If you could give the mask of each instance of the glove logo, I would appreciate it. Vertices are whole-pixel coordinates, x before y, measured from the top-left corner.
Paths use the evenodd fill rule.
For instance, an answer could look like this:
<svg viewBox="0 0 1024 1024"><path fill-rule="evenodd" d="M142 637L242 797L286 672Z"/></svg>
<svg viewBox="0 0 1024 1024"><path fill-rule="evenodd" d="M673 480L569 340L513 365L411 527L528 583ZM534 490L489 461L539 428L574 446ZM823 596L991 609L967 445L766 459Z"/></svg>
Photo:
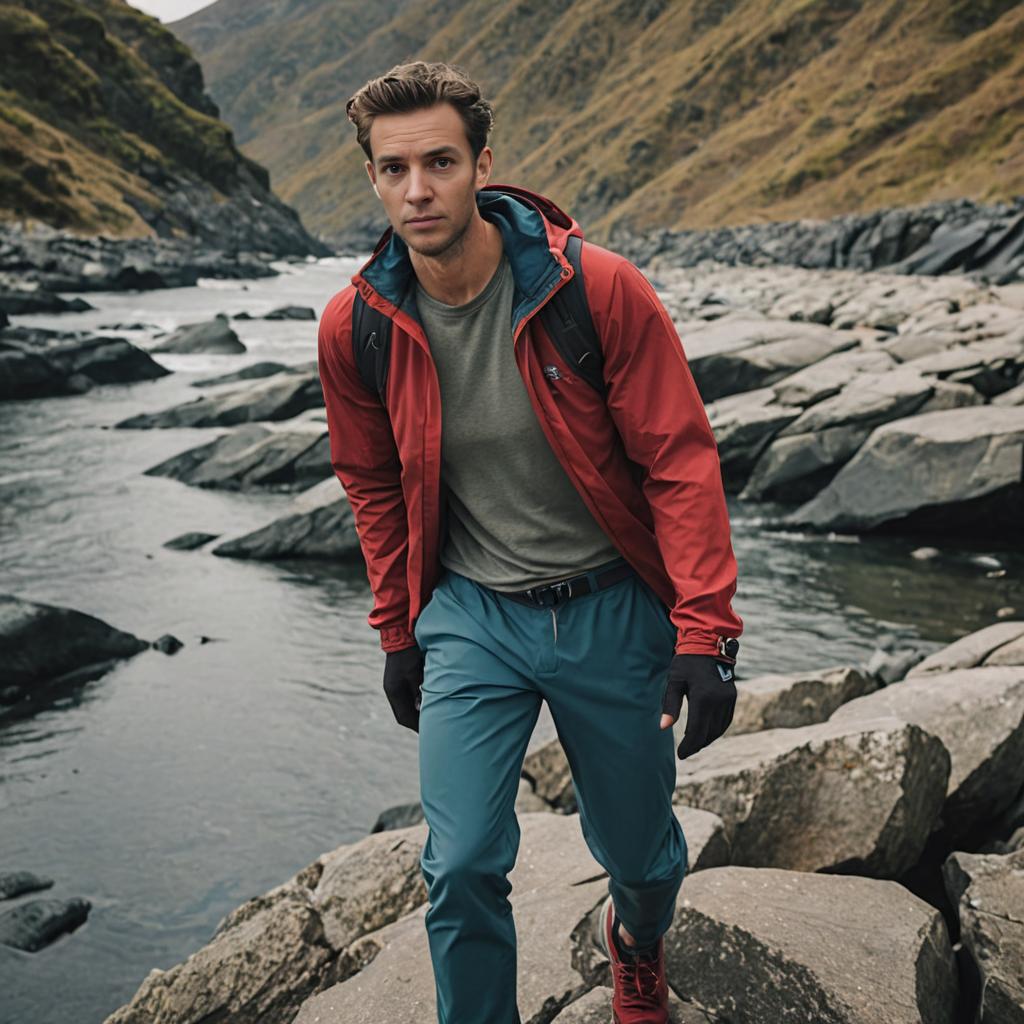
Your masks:
<svg viewBox="0 0 1024 1024"><path fill-rule="evenodd" d="M716 661L719 674L724 683L733 680L733 671L731 667Z"/></svg>

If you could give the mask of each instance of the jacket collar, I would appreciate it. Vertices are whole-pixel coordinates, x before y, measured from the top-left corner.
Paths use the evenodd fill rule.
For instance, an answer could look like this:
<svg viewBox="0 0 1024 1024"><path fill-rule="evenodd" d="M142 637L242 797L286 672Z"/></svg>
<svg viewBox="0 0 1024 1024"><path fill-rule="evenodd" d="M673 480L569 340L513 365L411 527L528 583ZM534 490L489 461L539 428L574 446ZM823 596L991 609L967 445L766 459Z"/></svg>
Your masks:
<svg viewBox="0 0 1024 1024"><path fill-rule="evenodd" d="M513 326L533 312L564 277L563 270L569 264L562 253L569 235L582 235L579 225L548 198L520 187L498 184L485 186L476 193L476 202L482 217L494 223L502 233L504 251L508 258L515 285L513 303ZM406 312L418 322L412 266L406 243L389 227L381 237L368 261L351 280L358 287L363 282L380 295L388 305Z"/></svg>

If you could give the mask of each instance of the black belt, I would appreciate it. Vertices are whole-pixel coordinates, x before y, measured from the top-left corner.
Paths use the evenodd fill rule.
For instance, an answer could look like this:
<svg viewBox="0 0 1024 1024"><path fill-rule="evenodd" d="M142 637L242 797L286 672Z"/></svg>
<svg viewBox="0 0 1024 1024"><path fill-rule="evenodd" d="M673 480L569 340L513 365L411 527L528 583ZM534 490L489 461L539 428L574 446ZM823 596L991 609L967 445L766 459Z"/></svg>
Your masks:
<svg viewBox="0 0 1024 1024"><path fill-rule="evenodd" d="M635 574L633 567L623 559L617 559L612 563L608 563L574 576L518 591L495 591L501 595L521 603L539 607L549 607L561 604L573 598L594 592L621 581Z"/></svg>

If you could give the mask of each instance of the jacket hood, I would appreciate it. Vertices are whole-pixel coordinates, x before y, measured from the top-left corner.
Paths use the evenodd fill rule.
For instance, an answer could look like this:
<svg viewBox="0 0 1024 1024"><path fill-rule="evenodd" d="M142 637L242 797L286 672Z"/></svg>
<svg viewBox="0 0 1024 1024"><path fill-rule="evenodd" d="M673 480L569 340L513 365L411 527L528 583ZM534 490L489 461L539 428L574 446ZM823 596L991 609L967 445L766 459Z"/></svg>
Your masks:
<svg viewBox="0 0 1024 1024"><path fill-rule="evenodd" d="M564 276L563 269L569 265L563 253L568 237L583 234L577 222L546 197L517 186L495 184L486 186L476 192L476 202L481 216L495 224L502 233L504 250L509 260L515 284L513 322L530 312ZM363 281L393 306L405 310L418 320L412 285L414 275L406 243L389 227L380 238L369 260L351 280L357 288Z"/></svg>

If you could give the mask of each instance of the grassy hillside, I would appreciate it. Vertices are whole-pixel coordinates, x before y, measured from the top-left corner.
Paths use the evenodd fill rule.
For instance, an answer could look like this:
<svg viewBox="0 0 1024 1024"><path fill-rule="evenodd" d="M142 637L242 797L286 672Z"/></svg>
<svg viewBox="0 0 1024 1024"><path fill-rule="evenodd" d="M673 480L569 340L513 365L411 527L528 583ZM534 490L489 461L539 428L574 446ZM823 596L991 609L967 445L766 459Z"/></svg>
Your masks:
<svg viewBox="0 0 1024 1024"><path fill-rule="evenodd" d="M25 0L17 5L0 3L0 219L34 219L81 232L102 232L125 236L193 234L204 204L239 204L239 217L252 217L253 200L267 205L267 215L287 218L288 212L269 192L269 176L263 168L236 148L231 131L219 118L217 106L205 95L201 70L187 47L155 20L120 0Z"/></svg>
<svg viewBox="0 0 1024 1024"><path fill-rule="evenodd" d="M196 51L228 122L237 125L247 152L273 170L279 191L321 233L338 237L382 223L343 109L348 97L367 77L411 56L459 62L481 81L497 108L495 181L514 181L546 192L575 214L594 238L606 237L613 225L695 227L832 214L959 196L988 201L1024 193L1024 5L1014 0L553 0L434 0L368 5L346 0L278 0L254 13L243 0L223 0L172 26Z"/></svg>

